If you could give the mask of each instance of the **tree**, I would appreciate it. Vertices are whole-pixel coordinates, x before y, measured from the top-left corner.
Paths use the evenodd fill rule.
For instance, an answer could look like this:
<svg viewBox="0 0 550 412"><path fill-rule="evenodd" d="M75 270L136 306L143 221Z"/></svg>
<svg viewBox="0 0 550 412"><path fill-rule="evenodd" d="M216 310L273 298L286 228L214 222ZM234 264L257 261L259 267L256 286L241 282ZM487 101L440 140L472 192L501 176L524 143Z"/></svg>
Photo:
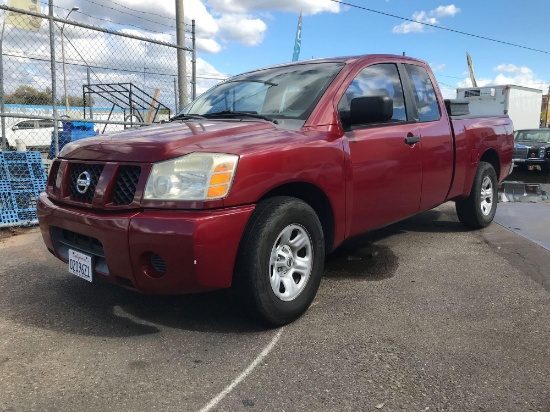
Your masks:
<svg viewBox="0 0 550 412"><path fill-rule="evenodd" d="M12 93L6 95L5 103L8 104L35 105L43 105L52 106L52 93L51 88L47 87L44 91L39 91L31 86L25 85L21 85ZM83 107L83 98L78 96L68 95L69 105L72 107ZM57 105L64 105L64 99L58 98L57 101Z"/></svg>
<svg viewBox="0 0 550 412"><path fill-rule="evenodd" d="M42 93L31 86L25 85L21 85L12 93L6 95L5 103L10 104L38 105L52 105L52 93L50 88L46 88Z"/></svg>

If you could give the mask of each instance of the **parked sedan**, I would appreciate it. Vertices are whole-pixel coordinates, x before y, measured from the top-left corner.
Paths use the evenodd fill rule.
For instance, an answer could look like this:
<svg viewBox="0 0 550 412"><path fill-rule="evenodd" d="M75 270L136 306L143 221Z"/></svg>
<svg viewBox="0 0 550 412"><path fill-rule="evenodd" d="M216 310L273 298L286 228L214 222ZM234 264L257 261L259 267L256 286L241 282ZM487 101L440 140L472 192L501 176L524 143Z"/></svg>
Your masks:
<svg viewBox="0 0 550 412"><path fill-rule="evenodd" d="M550 170L550 129L531 129L527 130L519 130L515 131L514 140L515 140L514 153L514 164L519 167L526 168L533 170L536 166L540 167L542 171L547 172Z"/></svg>
<svg viewBox="0 0 550 412"><path fill-rule="evenodd" d="M6 128L6 134L8 145L11 148L26 147L27 150L36 150L45 152L49 150L52 137L52 133L54 129L54 124L53 120L25 119L17 121Z"/></svg>

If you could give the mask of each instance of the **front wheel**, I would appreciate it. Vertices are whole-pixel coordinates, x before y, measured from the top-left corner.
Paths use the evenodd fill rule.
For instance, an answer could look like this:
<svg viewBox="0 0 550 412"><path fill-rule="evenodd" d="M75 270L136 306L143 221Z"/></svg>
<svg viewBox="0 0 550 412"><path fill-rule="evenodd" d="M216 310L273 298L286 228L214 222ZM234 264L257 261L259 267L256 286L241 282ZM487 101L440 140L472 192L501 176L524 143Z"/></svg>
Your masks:
<svg viewBox="0 0 550 412"><path fill-rule="evenodd" d="M290 197L275 197L259 203L248 224L242 239L237 259L232 290L236 303L243 307L249 314L274 326L284 325L296 319L305 312L313 300L318 289L323 271L325 250L323 233L320 221L312 208L301 200Z"/></svg>
<svg viewBox="0 0 550 412"><path fill-rule="evenodd" d="M460 222L469 228L478 229L486 227L493 221L496 211L498 199L498 182L495 170L491 164L486 162L480 162L478 166L470 194L466 199L462 200L456 201L456 211Z"/></svg>

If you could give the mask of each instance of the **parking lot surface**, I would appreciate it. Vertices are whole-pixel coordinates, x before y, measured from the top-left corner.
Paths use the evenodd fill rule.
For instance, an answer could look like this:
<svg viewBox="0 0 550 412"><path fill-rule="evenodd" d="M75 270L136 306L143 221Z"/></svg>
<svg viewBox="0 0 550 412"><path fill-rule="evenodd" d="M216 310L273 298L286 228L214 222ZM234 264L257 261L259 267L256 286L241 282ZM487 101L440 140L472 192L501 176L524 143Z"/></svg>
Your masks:
<svg viewBox="0 0 550 412"><path fill-rule="evenodd" d="M232 310L224 292L184 296L144 296L103 283L89 283L69 274L66 266L47 253L37 228L0 241L0 411L209 411L550 411L550 299L546 278L550 265L550 252L494 223L483 231L467 231L457 222L452 202L424 214L356 239L327 258L324 278L313 305L301 319L281 329L263 329Z"/></svg>

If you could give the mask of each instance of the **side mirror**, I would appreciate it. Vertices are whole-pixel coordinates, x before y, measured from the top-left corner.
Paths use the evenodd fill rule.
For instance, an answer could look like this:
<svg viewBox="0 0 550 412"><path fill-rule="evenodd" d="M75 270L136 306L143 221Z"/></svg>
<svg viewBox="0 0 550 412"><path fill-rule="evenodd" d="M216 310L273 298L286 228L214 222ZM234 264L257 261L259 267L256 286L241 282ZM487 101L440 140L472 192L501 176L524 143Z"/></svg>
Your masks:
<svg viewBox="0 0 550 412"><path fill-rule="evenodd" d="M365 96L363 97L358 97L351 100L350 107L350 125L388 122L393 117L393 99L388 96Z"/></svg>

